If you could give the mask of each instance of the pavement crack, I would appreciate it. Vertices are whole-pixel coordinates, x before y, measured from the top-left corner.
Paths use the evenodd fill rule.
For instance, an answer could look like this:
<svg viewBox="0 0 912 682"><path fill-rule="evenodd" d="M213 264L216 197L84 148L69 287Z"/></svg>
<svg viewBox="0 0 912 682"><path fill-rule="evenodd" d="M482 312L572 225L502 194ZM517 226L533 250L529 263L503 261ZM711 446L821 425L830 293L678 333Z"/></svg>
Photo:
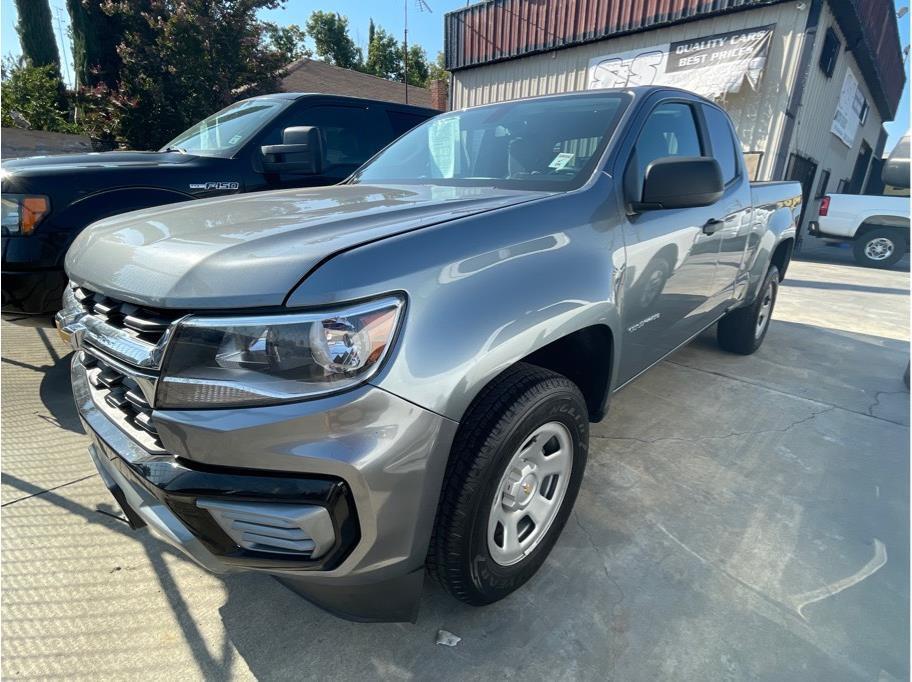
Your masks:
<svg viewBox="0 0 912 682"><path fill-rule="evenodd" d="M867 414L872 417L879 419L884 419L887 421L893 421L875 415L873 411L880 406L880 397L886 395L899 395L907 393L909 391L877 391L874 397L874 401L867 409Z"/></svg>
<svg viewBox="0 0 912 682"><path fill-rule="evenodd" d="M590 434L590 438L619 441L631 441L649 445L664 442L672 442L695 443L716 440L723 440L736 437L749 436L757 436L772 433L786 433L798 426L814 420L820 415L833 411L838 406L830 406L814 412L806 417L792 421L783 428L775 428L754 430L736 431L719 435L710 435L687 437L664 436L650 439L646 439L628 436L617 436Z"/></svg>
<svg viewBox="0 0 912 682"><path fill-rule="evenodd" d="M98 476L96 472L95 474L91 474L78 479L36 492L14 500L0 504L0 507L6 507L24 500L31 499L76 483Z"/></svg>
<svg viewBox="0 0 912 682"><path fill-rule="evenodd" d="M625 593L615 578L612 576L605 558L605 552L594 540L590 532L580 519L578 512L574 510L573 514L576 524L585 536L588 542L602 563L602 567L607 578L617 590L619 594L619 599L614 603L614 607L620 605L625 599Z"/></svg>
<svg viewBox="0 0 912 682"><path fill-rule="evenodd" d="M723 378L742 383L794 399L845 411L854 414L887 422L899 426L909 428L907 424L881 416L872 414L871 410L876 407L880 395L895 394L901 394L905 391L879 391L875 396L875 404L871 406L864 412L840 405L787 392L764 384L721 372L693 366L667 359L663 361L674 366Z"/></svg>

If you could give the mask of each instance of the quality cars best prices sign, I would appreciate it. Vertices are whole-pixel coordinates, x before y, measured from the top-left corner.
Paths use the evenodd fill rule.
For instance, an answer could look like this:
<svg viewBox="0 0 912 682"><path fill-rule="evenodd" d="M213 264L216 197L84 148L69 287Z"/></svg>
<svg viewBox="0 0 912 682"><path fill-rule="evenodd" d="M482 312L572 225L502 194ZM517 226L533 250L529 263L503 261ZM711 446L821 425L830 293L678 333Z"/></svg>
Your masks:
<svg viewBox="0 0 912 682"><path fill-rule="evenodd" d="M745 81L753 88L757 88L765 66L775 24L741 30L596 57L589 61L587 84L588 89L627 87L639 85L665 85L683 88L713 99L720 99L727 93L738 92Z"/></svg>

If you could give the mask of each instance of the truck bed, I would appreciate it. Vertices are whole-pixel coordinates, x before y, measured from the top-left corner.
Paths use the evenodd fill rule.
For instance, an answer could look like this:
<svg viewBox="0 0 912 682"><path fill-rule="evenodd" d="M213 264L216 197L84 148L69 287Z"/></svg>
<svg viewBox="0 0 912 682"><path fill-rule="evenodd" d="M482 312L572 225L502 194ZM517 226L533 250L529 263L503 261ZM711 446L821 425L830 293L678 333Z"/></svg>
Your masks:
<svg viewBox="0 0 912 682"><path fill-rule="evenodd" d="M751 188L752 202L755 209L776 207L792 201L795 207L800 207L802 196L801 184L796 181L764 181L762 182L751 182Z"/></svg>

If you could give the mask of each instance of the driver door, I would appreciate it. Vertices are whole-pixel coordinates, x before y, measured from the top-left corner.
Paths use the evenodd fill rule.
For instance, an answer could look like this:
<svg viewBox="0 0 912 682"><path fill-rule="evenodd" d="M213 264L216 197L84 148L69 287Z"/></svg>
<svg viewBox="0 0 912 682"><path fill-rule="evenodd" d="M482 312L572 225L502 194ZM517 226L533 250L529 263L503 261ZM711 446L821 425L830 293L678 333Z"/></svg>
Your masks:
<svg viewBox="0 0 912 682"><path fill-rule="evenodd" d="M705 207L663 210L650 210L628 216L623 226L627 260L622 307L624 362L620 370L621 383L628 381L712 323L714 281L721 244L721 233L706 234L703 226L721 218L719 205L713 204ZM650 111L639 133L625 170L624 183L628 202L640 200L645 169L653 160L671 156L708 156L708 145L697 104L684 100L667 100L659 103Z"/></svg>

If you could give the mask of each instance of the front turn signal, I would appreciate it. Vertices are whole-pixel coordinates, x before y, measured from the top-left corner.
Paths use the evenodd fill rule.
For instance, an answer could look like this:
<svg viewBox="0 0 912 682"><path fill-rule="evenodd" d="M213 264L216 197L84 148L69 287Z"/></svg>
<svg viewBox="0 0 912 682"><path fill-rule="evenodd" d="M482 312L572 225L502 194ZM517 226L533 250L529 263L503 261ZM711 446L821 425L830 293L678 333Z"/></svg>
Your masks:
<svg viewBox="0 0 912 682"><path fill-rule="evenodd" d="M30 234L40 222L50 212L50 206L47 197L43 196L38 196L26 195L23 199L22 203L21 224L21 232L24 236Z"/></svg>

